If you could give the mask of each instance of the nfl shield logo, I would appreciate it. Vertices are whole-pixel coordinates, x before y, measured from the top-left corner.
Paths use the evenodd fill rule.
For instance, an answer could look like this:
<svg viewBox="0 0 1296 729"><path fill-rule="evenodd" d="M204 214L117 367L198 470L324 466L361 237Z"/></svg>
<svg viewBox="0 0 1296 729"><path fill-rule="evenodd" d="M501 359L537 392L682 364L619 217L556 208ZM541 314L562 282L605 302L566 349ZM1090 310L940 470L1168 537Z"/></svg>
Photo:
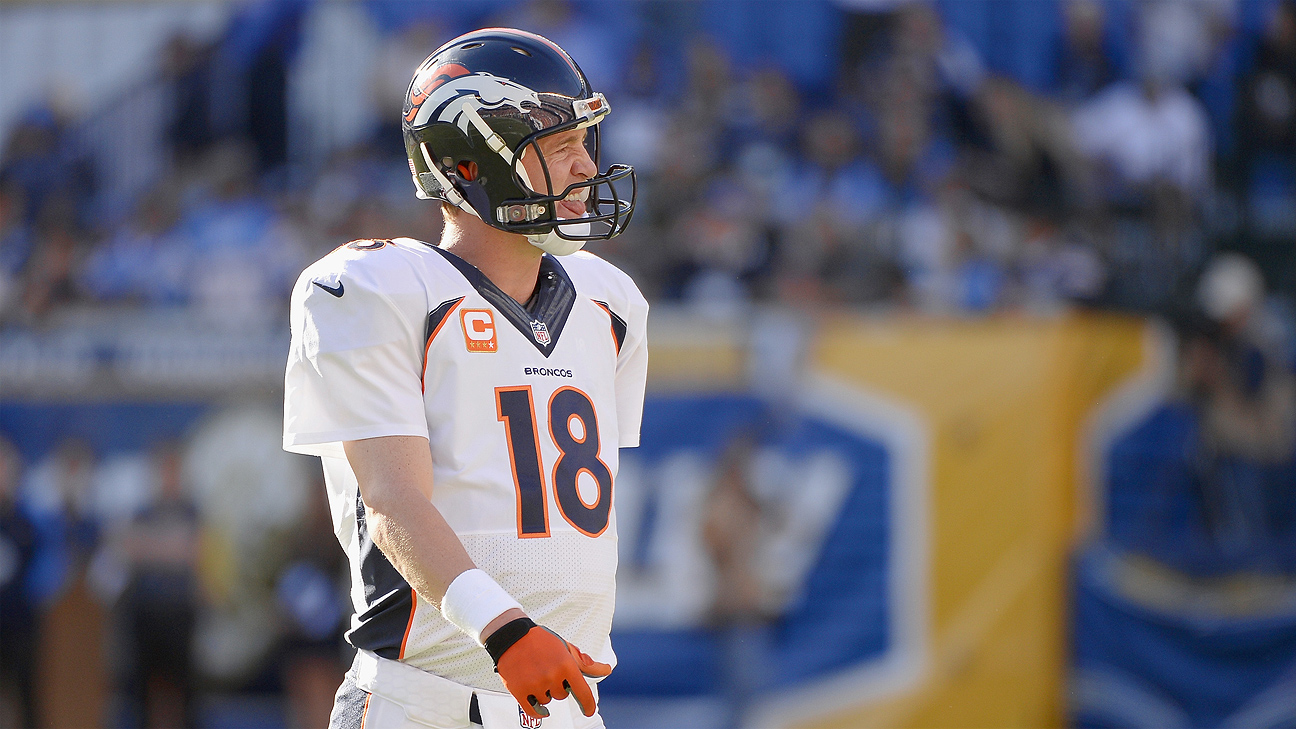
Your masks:
<svg viewBox="0 0 1296 729"><path fill-rule="evenodd" d="M534 718L526 714L520 706L518 707L519 717L519 724L522 729L541 729L543 722L543 718Z"/></svg>
<svg viewBox="0 0 1296 729"><path fill-rule="evenodd" d="M533 320L530 325L533 331L533 335L536 341L543 346L547 346L551 341L547 326L543 321Z"/></svg>

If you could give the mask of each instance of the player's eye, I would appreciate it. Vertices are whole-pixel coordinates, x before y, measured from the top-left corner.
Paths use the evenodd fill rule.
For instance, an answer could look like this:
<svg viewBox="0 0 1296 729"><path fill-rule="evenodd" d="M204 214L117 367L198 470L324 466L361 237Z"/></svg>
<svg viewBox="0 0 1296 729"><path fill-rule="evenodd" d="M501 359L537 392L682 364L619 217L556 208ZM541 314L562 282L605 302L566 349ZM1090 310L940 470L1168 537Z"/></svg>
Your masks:
<svg viewBox="0 0 1296 729"><path fill-rule="evenodd" d="M588 130L582 129L573 132L564 140L561 146L564 150L570 150L584 145L585 138Z"/></svg>

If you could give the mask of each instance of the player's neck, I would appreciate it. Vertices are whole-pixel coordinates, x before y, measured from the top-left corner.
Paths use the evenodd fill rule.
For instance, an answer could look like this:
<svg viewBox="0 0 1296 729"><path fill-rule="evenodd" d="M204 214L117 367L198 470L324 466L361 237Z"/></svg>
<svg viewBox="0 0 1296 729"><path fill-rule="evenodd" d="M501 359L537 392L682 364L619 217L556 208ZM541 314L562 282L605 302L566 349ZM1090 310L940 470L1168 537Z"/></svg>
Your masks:
<svg viewBox="0 0 1296 729"><path fill-rule="evenodd" d="M542 251L529 243L524 236L502 232L473 219L469 221L447 220L441 237L441 247L452 252L478 269L503 292L523 304L531 297L537 284Z"/></svg>

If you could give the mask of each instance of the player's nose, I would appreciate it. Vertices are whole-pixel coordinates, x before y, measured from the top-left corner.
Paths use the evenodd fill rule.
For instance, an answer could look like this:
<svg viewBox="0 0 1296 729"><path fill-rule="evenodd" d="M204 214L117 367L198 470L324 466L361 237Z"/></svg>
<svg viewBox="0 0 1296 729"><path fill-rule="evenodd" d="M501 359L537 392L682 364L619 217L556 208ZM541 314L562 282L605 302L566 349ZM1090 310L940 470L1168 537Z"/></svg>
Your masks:
<svg viewBox="0 0 1296 729"><path fill-rule="evenodd" d="M581 179L590 179L598 174L598 170L588 150L582 146L574 159L573 164L572 173Z"/></svg>

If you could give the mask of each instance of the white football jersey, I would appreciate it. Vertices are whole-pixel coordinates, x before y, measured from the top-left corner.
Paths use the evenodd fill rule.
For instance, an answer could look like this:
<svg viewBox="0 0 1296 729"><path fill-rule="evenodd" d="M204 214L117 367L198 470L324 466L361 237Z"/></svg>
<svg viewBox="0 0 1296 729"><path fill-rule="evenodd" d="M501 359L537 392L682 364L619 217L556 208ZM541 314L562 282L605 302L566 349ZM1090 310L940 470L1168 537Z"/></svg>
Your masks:
<svg viewBox="0 0 1296 729"><path fill-rule="evenodd" d="M447 251L410 239L359 241L340 247L304 270L291 299L292 342L286 371L284 448L322 458L337 537L350 558L355 616L347 638L354 645L467 685L503 692L486 650L443 618L436 607L417 595L373 543L355 477L342 451L342 441L397 435L428 437L434 470L433 503L460 538L474 562L520 602L528 614L602 662L616 663L609 639L617 561L616 517L612 508L619 447L638 446L647 361L646 338L647 302L627 275L589 252L542 260L539 289L529 310L504 294L472 266Z"/></svg>

